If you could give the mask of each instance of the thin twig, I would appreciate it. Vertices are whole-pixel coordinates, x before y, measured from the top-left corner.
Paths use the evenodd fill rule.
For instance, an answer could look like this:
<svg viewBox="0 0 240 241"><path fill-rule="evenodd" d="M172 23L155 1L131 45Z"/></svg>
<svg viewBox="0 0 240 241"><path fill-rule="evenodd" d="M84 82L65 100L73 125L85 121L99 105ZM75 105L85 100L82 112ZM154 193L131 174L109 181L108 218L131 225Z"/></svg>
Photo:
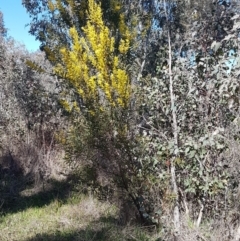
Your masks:
<svg viewBox="0 0 240 241"><path fill-rule="evenodd" d="M198 218L196 223L196 227L199 227L201 222L204 208L204 206L200 200L199 201L201 208L200 209Z"/></svg>

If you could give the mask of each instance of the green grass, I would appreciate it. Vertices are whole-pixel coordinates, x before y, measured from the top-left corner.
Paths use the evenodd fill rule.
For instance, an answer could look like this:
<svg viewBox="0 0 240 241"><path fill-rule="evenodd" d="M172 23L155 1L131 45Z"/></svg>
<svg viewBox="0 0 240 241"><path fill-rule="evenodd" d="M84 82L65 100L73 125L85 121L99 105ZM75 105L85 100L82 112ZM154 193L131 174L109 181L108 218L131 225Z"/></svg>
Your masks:
<svg viewBox="0 0 240 241"><path fill-rule="evenodd" d="M132 241L136 240L140 241L155 240L150 238L143 228L128 225L124 227L117 224L118 210L114 205L107 202L101 202L90 195L85 195L81 193L77 187L77 183L69 181L65 182L58 182L54 181L43 190L42 188L38 189L34 188L24 189L22 188L16 196L8 199L0 211L2 211L0 218L0 241L66 241L113 241L122 241L127 240Z"/></svg>
<svg viewBox="0 0 240 241"><path fill-rule="evenodd" d="M102 204L94 200L90 197L82 197L77 204L71 204L71 202L62 203L58 199L54 200L49 204L41 207L32 207L19 212L6 214L1 220L0 227L0 236L2 241L17 240L67 240L71 236L71 240L81 240L78 234L83 234L83 230L89 230L88 226L95 221L96 223L99 217L111 214L111 211L114 216L113 208L108 204ZM94 230L85 232L84 236L94 236ZM46 238L48 234L50 238Z"/></svg>

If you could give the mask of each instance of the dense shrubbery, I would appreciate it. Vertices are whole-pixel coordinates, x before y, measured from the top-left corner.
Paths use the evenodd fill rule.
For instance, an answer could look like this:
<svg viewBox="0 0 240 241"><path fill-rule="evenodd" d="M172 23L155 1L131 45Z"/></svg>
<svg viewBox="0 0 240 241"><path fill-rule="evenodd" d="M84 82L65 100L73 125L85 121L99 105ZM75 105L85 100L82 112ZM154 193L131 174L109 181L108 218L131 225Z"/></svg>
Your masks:
<svg viewBox="0 0 240 241"><path fill-rule="evenodd" d="M30 54L10 40L1 39L1 110L1 138L2 156L9 148L11 157L24 169L25 174L41 170L41 178L49 176L58 168L51 160L56 157L60 146L65 148L65 158L74 169L82 168L79 174L90 188L99 195L105 195L126 204L128 199L136 207L137 215L143 223L156 225L162 231L185 240L195 240L202 235L209 235L207 231L201 232L202 224L224 226L226 232L229 226L229 234L222 237L226 240L237 238L238 220L239 207L236 203L239 192L238 152L239 142L239 65L238 41L239 17L232 7L239 8L233 0L230 7L207 0L200 3L184 2L159 1L158 6L151 1L143 1L142 5L135 1L129 4L124 1L109 1L110 5L100 5L93 1L82 1L80 5L73 1L49 1L47 5L39 0L34 8L29 1L22 1L30 14L39 8L49 15L46 32L42 31L42 24L47 18L33 18L31 31L42 43L42 48L46 53L47 61L44 54L39 52ZM194 227L193 234L189 234L188 223ZM81 4L81 16L76 15ZM221 224L216 221L220 218L224 220ZM47 172L52 164L52 173Z"/></svg>
<svg viewBox="0 0 240 241"><path fill-rule="evenodd" d="M1 158L1 169L5 169L12 173L21 173L28 176L33 181L40 182L43 176L50 176L51 172L54 173L58 168L52 168L54 155L59 155L54 148L56 143L55 132L63 122L63 119L60 120L61 113L60 106L56 97L58 92L56 85L56 79L46 72L40 73L27 65L28 60L34 62L39 66L44 66L45 71L51 71L51 65L45 59L44 54L39 52L35 53L30 53L22 46L10 38L6 38L2 37L0 41L0 49L1 59L0 61L1 69L0 73L1 77L1 84L0 96L1 100L0 113L0 136Z"/></svg>

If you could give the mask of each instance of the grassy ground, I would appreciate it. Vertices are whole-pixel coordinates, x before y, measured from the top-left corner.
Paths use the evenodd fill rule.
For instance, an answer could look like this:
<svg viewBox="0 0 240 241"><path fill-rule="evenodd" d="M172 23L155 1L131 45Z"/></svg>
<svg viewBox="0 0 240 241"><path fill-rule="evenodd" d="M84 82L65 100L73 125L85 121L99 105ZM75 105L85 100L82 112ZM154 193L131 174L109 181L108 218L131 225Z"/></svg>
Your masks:
<svg viewBox="0 0 240 241"><path fill-rule="evenodd" d="M90 195L86 195L82 194L80 189L73 180L68 180L63 182L53 181L45 185L41 185L37 188L29 187L21 188L10 198L6 199L1 208L0 225L0 241L66 241L103 241L107 241L140 240L138 241L156 240L149 237L143 228L129 225L125 226L118 225L118 210L114 205L107 202L101 202Z"/></svg>

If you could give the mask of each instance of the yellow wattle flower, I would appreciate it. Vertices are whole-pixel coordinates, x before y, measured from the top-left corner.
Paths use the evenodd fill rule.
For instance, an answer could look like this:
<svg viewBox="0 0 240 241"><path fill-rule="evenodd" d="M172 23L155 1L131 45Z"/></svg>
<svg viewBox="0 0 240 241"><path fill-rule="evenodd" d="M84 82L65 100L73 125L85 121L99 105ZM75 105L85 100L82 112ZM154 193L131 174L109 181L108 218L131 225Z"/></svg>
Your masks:
<svg viewBox="0 0 240 241"><path fill-rule="evenodd" d="M126 107L130 94L130 87L129 78L126 70L120 67L120 61L119 57L115 55L115 42L108 27L103 22L101 6L93 0L88 1L89 6L88 19L87 24L82 28L83 32L83 36L79 36L77 29L73 27L68 30L72 41L70 48L65 47L60 50L62 63L55 67L55 72L61 76L68 79L86 104L93 103L101 109L109 105L113 107L117 106ZM130 35L127 27L124 22L124 18L121 14L120 25L120 30L124 38L120 40L119 51L123 56L129 51L130 43ZM91 116L96 112L90 109ZM62 104L68 109L70 108L64 103ZM58 7L61 7L60 1L58 1Z"/></svg>

